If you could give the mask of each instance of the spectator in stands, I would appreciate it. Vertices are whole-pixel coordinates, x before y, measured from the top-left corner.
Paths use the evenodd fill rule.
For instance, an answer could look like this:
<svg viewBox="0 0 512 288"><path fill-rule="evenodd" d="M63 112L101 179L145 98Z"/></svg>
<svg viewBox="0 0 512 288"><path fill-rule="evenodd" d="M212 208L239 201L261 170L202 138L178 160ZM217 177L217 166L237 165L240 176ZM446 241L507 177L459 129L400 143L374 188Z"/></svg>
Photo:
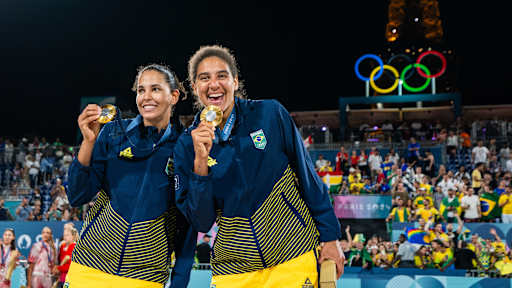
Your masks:
<svg viewBox="0 0 512 288"><path fill-rule="evenodd" d="M414 258L414 263L416 268L422 269L426 269L433 268L432 260L430 256L430 252L428 250L427 246L423 245L416 251Z"/></svg>
<svg viewBox="0 0 512 288"><path fill-rule="evenodd" d="M32 211L27 219L29 221L43 221L43 214L41 209L41 205L40 200L38 203L37 201L32 210Z"/></svg>
<svg viewBox="0 0 512 288"><path fill-rule="evenodd" d="M315 163L315 169L318 171L329 171L330 162L326 159L324 159L323 154L319 154L318 157L318 158Z"/></svg>
<svg viewBox="0 0 512 288"><path fill-rule="evenodd" d="M446 143L447 152L451 155L455 155L458 147L459 143L458 137L453 130L450 130L449 133Z"/></svg>
<svg viewBox="0 0 512 288"><path fill-rule="evenodd" d="M1 243L0 244L1 261L0 264L0 288L10 288L11 284L10 277L13 275L7 275L8 268L15 266L17 261L20 254L16 247L16 241L14 229L10 228L4 229L4 231Z"/></svg>
<svg viewBox="0 0 512 288"><path fill-rule="evenodd" d="M53 266L55 265L56 253L54 242L51 229L47 226L42 229L41 237L41 241L34 243L30 251L29 258L28 257L29 266L27 270L27 287L48 288L52 288L52 274Z"/></svg>
<svg viewBox="0 0 512 288"><path fill-rule="evenodd" d="M32 193L29 200L29 204L30 206L34 206L35 202L37 201L41 202L42 201L42 197L40 192L40 188L38 187L34 187L36 188L32 189Z"/></svg>
<svg viewBox="0 0 512 288"><path fill-rule="evenodd" d="M54 167L55 159L53 155L48 151L45 151L41 160L40 165L41 166L40 171L42 175L44 181L48 180L52 172Z"/></svg>
<svg viewBox="0 0 512 288"><path fill-rule="evenodd" d="M447 195L442 201L439 209L441 221L445 222L452 223L456 221L456 217L460 212L460 206L459 199L456 197L455 192L455 187L450 187L447 191Z"/></svg>
<svg viewBox="0 0 512 288"><path fill-rule="evenodd" d="M462 179L465 178L470 179L471 177L467 171L464 165L460 165L458 170L455 174L454 176L457 181L462 182Z"/></svg>
<svg viewBox="0 0 512 288"><path fill-rule="evenodd" d="M426 195L426 189L425 187L421 187L419 188L418 188L416 197L414 198L413 205L413 209L416 210L424 207L425 201L427 198L432 204L433 202L432 196Z"/></svg>
<svg viewBox="0 0 512 288"><path fill-rule="evenodd" d="M40 165L39 163L32 154L28 154L26 159L27 159L24 166L28 174L30 182L30 188L34 188L37 183L38 179Z"/></svg>
<svg viewBox="0 0 512 288"><path fill-rule="evenodd" d="M358 166L359 156L357 154L357 150L355 149L354 148L351 152L350 161L350 165L352 168L356 168Z"/></svg>
<svg viewBox="0 0 512 288"><path fill-rule="evenodd" d="M439 214L438 210L434 207L432 202L430 198L425 198L423 202L424 207L420 208L419 208L415 211L415 215L413 219L416 221L418 218L422 218L425 222L430 222L428 221L434 222Z"/></svg>
<svg viewBox="0 0 512 288"><path fill-rule="evenodd" d="M54 203L55 201L57 204L57 209L58 209L63 212L65 208L65 206L69 206L69 202L65 191L64 189L59 189L59 195L58 193L55 197Z"/></svg>
<svg viewBox="0 0 512 288"><path fill-rule="evenodd" d="M356 169L351 167L350 169L349 167L349 172L348 179L349 187L351 194L359 194L360 190L363 188L364 184L362 181L362 178L360 172Z"/></svg>
<svg viewBox="0 0 512 288"><path fill-rule="evenodd" d="M62 212L58 209L57 208L57 202L52 202L52 203L47 213L47 217L46 218L50 221L60 221L62 218Z"/></svg>
<svg viewBox="0 0 512 288"><path fill-rule="evenodd" d="M454 178L450 176L454 174L452 173L450 174L451 171L449 171L449 173L444 174L442 179L436 186L441 188L441 190L445 197L448 196L448 189L451 188L455 188L456 185L455 178Z"/></svg>
<svg viewBox="0 0 512 288"><path fill-rule="evenodd" d="M464 152L465 152L471 149L472 144L471 143L471 137L469 133L465 130L463 130L459 136L460 136L459 140L461 143L461 147L463 151Z"/></svg>
<svg viewBox="0 0 512 288"><path fill-rule="evenodd" d="M409 162L414 161L417 163L421 160L420 151L420 144L415 141L417 140L413 137L410 138L410 143L408 144L407 153L407 157Z"/></svg>
<svg viewBox="0 0 512 288"><path fill-rule="evenodd" d="M399 178L399 180L394 183L393 182L393 186L391 190L392 197L395 199L398 197L404 201L404 205L408 205L407 204L409 201L409 194L401 178Z"/></svg>
<svg viewBox="0 0 512 288"><path fill-rule="evenodd" d="M350 257L352 245L352 238L350 232L350 225L347 225L346 229L345 230L347 239L346 240L344 239L340 241L340 244L343 251L345 260L345 264L348 264L348 261Z"/></svg>
<svg viewBox="0 0 512 288"><path fill-rule="evenodd" d="M388 151L389 159L393 164L398 165L400 162L400 157L398 153L396 152L394 148L390 148L389 153Z"/></svg>
<svg viewBox="0 0 512 288"><path fill-rule="evenodd" d="M202 243L197 246L196 253L198 261L201 264L209 264L210 262L210 255L212 248L211 250L210 242L211 236L208 234L204 234Z"/></svg>
<svg viewBox="0 0 512 288"><path fill-rule="evenodd" d="M399 236L399 240L400 246L399 244L398 252L393 260L393 264L394 264L398 263L398 267L403 268L413 268L415 267L414 262L414 258L416 250L415 246L408 241L404 233Z"/></svg>
<svg viewBox="0 0 512 288"><path fill-rule="evenodd" d="M368 164L368 157L366 154L364 149L361 149L361 153L358 159L358 168L361 172L363 176L367 176L370 177L370 170Z"/></svg>
<svg viewBox="0 0 512 288"><path fill-rule="evenodd" d="M14 150L14 146L10 139L8 137L5 141L4 150L4 163L8 165L11 165L13 162Z"/></svg>
<svg viewBox="0 0 512 288"><path fill-rule="evenodd" d="M499 203L500 208L502 208L502 213L501 217L502 219L502 223L511 224L512 222L512 189L510 185L505 188L505 193L504 193L500 195L498 205Z"/></svg>
<svg viewBox="0 0 512 288"><path fill-rule="evenodd" d="M493 175L495 175L500 172L501 168L501 167L498 161L498 157L495 155L491 155L490 158L488 166L488 171Z"/></svg>
<svg viewBox="0 0 512 288"><path fill-rule="evenodd" d="M359 239L354 239L353 242L354 243L354 247L351 251L350 255L348 259L348 265L352 267L361 267L364 269L371 268L371 266L372 260L370 255L367 250L364 246L364 240L359 237Z"/></svg>
<svg viewBox="0 0 512 288"><path fill-rule="evenodd" d="M424 162L425 174L429 176L430 177L434 177L435 173L435 168L436 162L434 157L431 151L426 151L425 153L425 157L423 160Z"/></svg>
<svg viewBox="0 0 512 288"><path fill-rule="evenodd" d="M507 161L506 162L505 167L505 171L508 172L512 173L512 154L509 154L509 157Z"/></svg>
<svg viewBox="0 0 512 288"><path fill-rule="evenodd" d="M481 188L482 176L483 173L485 169L485 163L481 162L480 162L478 163L477 163L475 168L472 173L471 178L472 176L472 188L476 190L478 190Z"/></svg>
<svg viewBox="0 0 512 288"><path fill-rule="evenodd" d="M1 198L0 199L0 221L10 221L14 220L14 218L11 214L9 210L10 209L8 209L4 207L5 203L5 200Z"/></svg>
<svg viewBox="0 0 512 288"><path fill-rule="evenodd" d="M371 177L372 181L375 181L375 177L377 177L378 170L381 169L382 159L382 158L379 154L379 152L376 148L370 155L368 158L368 163L370 167Z"/></svg>
<svg viewBox="0 0 512 288"><path fill-rule="evenodd" d="M341 145L340 149L341 150L337 153L335 163L336 161L336 171L342 171L344 175L346 175L348 171L348 161L349 157L347 152L345 151L345 147Z"/></svg>
<svg viewBox="0 0 512 288"><path fill-rule="evenodd" d="M512 154L510 153L510 145L507 141L502 148L500 150L498 156L499 154L500 163L503 170L506 170L506 164L507 160L511 157L508 157Z"/></svg>
<svg viewBox="0 0 512 288"><path fill-rule="evenodd" d="M493 191L498 197L505 192L506 186L506 181L502 179L503 180L500 180L498 185Z"/></svg>
<svg viewBox="0 0 512 288"><path fill-rule="evenodd" d="M463 196L461 202L461 207L464 212L464 221L467 222L478 222L481 216L480 198L476 195L474 195L474 190L473 188L469 188L465 191L467 191L467 195Z"/></svg>
<svg viewBox="0 0 512 288"><path fill-rule="evenodd" d="M477 146L473 148L472 153L472 163L475 164L479 163L483 163L487 164L487 163L490 158L490 152L487 147L483 146L483 142L484 141L480 140L477 142Z"/></svg>
<svg viewBox="0 0 512 288"><path fill-rule="evenodd" d="M400 223L404 223L408 222L411 218L411 212L409 208L404 204L406 204L403 199L399 196L397 196L395 202L398 206L393 208L391 212L388 216L385 221L388 222L390 221Z"/></svg>
<svg viewBox="0 0 512 288"><path fill-rule="evenodd" d="M452 249L448 247L446 247L442 241L438 239L436 239L431 242L433 252L432 254L434 267L439 269L442 273L447 269L454 269L453 265L455 261Z"/></svg>
<svg viewBox="0 0 512 288"><path fill-rule="evenodd" d="M32 208L29 205L29 200L27 196L24 196L19 206L17 207L16 212L16 219L19 220L26 221L31 213L32 212Z"/></svg>
<svg viewBox="0 0 512 288"><path fill-rule="evenodd" d="M458 245L456 250L455 248L454 258L455 256L455 269L463 269L467 270L474 269L478 267L481 267L481 264L478 259L474 251L470 250L467 246L467 242L460 240L462 241L458 241ZM474 265L475 261L477 264L477 266Z"/></svg>
<svg viewBox="0 0 512 288"><path fill-rule="evenodd" d="M50 192L52 202L55 201L56 197L59 195L65 194L66 193L65 188L62 184L62 180L59 178L58 177L55 181L55 183L52 188Z"/></svg>

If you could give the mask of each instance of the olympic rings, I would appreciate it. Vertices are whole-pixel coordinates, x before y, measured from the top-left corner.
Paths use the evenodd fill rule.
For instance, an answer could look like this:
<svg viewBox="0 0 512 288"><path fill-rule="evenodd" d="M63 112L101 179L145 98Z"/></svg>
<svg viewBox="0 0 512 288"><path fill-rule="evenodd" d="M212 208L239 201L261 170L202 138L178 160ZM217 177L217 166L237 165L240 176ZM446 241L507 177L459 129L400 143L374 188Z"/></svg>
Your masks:
<svg viewBox="0 0 512 288"><path fill-rule="evenodd" d="M395 54L397 55L393 55L387 62L388 65L392 65L391 64L395 59L402 58L409 64L409 63L413 63L413 62L409 56L405 54ZM414 75L414 69L407 74L405 76L405 81Z"/></svg>
<svg viewBox="0 0 512 288"><path fill-rule="evenodd" d="M383 67L384 65L382 60L379 56L372 54L365 54L358 59L355 64L355 72L358 78L362 80L363 81L370 81L370 78L365 77L360 74L359 70L359 66L361 62L367 58L371 58L377 61L381 70L379 70L380 72L376 76L375 80L379 78L382 75L383 71Z"/></svg>
<svg viewBox="0 0 512 288"><path fill-rule="evenodd" d="M402 84L405 89L411 92L419 92L424 90L430 84L431 78L427 77L425 82L422 86L418 87L412 87L407 84L405 80L405 76L408 70L410 70L413 66L415 67L419 67L419 69L424 70L425 74L430 77L430 72L428 68L424 65L423 64L413 63L415 64L410 64L403 69L400 78L402 80Z"/></svg>
<svg viewBox="0 0 512 288"><path fill-rule="evenodd" d="M399 74L397 70L393 67L389 65L383 65L383 68L386 69L390 70L395 76L396 77L395 81L392 86L386 89L379 88L375 83L375 79L374 77L378 70L382 73L382 70L380 66L375 68L371 73L369 79L370 77L370 84L374 90L378 92L383 94L388 93L392 91L398 86L399 82Z"/></svg>
<svg viewBox="0 0 512 288"><path fill-rule="evenodd" d="M418 64L420 64L421 60L426 56L430 54L434 55L439 57L442 62L442 66L441 70L437 73L433 75L426 75L422 70L421 72L420 66L416 66L416 68L418 72L422 77L427 78L437 78L443 74L445 72L447 64L446 59L443 54L437 51L431 50L433 51L426 51L419 55L419 56L416 62Z"/></svg>
<svg viewBox="0 0 512 288"><path fill-rule="evenodd" d="M366 54L362 56L356 61L354 69L357 77L363 81L369 81L372 88L377 92L383 94L393 91L398 85L400 79L405 89L412 92L419 92L427 88L430 83L432 78L438 78L445 72L447 64L446 59L442 53L434 50L426 51L419 55L415 63L407 66L403 69L401 75L398 72L394 67L389 65L392 61L398 57L403 57L411 63L410 59L408 55L402 54L394 55L387 61L387 65L384 65L382 60L379 56L372 54ZM430 73L429 69L424 65L420 63L426 55L433 55L439 57L442 62L442 66L440 71L432 75ZM383 89L376 86L375 82L382 74L385 69L389 70L395 75L396 79L392 86L389 88ZM359 71L359 64L367 58L371 58L378 62L379 67L374 68L369 77L363 77ZM414 67L417 70L419 75L427 79L425 83L419 87L410 87L405 81L413 75L412 71L406 73Z"/></svg>

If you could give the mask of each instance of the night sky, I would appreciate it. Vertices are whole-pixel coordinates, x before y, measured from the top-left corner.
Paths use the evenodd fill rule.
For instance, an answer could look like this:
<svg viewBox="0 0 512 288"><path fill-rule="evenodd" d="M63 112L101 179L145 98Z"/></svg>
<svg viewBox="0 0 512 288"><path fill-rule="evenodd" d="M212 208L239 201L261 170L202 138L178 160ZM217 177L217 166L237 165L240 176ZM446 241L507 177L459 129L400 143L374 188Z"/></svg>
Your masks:
<svg viewBox="0 0 512 288"><path fill-rule="evenodd" d="M80 98L86 96L116 96L120 109L136 111L135 96L131 89L138 66L154 62L168 64L175 70L181 81L185 80L188 59L201 45L220 44L233 50L239 62L240 72L250 99L276 98L291 111L336 109L338 96L363 96L364 84L356 78L353 69L356 59L364 53L379 53L389 47L384 38L388 1L343 1L340 8L333 5L334 1L327 2L313 1L305 2L253 1L153 1L1 0L0 5L0 77L2 102L0 106L1 136L46 136L52 140L58 135L68 143L75 144ZM449 1L439 1L445 36L438 48L453 49L456 58L446 70L452 74L454 89L462 93L464 105L474 105L512 103L505 83L512 81L509 57L511 46L507 44L510 26L505 2L485 1L486 7L467 5L471 2ZM180 105L180 113L192 113L189 101ZM424 45L405 39L398 46Z"/></svg>

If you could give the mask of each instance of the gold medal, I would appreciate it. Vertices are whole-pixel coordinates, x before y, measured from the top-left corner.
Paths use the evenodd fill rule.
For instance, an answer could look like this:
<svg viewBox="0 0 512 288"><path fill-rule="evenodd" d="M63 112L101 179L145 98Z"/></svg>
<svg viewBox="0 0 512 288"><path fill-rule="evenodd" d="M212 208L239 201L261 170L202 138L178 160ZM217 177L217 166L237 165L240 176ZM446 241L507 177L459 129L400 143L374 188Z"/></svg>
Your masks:
<svg viewBox="0 0 512 288"><path fill-rule="evenodd" d="M202 121L206 121L207 123L211 123L214 127L218 125L222 122L223 114L221 109L217 106L213 105L209 105L203 109L200 115L200 120Z"/></svg>
<svg viewBox="0 0 512 288"><path fill-rule="evenodd" d="M114 119L117 113L115 105L107 104L101 106L101 113L99 119L98 117L98 122L102 124L108 123Z"/></svg>

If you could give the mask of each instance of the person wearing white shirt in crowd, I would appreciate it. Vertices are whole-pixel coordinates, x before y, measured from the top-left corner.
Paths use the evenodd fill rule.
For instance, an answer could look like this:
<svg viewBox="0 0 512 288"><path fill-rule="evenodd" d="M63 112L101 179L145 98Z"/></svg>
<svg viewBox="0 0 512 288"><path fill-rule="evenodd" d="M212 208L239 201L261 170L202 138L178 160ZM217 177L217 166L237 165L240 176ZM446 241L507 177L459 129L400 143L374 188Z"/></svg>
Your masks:
<svg viewBox="0 0 512 288"><path fill-rule="evenodd" d="M480 163L486 163L487 165L488 160L490 157L490 153L488 149L484 146L483 147L483 142L484 141L480 140L477 142L477 146L473 148L472 153L472 162L473 164Z"/></svg>
<svg viewBox="0 0 512 288"><path fill-rule="evenodd" d="M481 216L480 200L478 195L474 195L474 191L473 188L468 188L467 191L467 195L464 196L461 200L461 208L464 209L464 218L465 222L476 222Z"/></svg>
<svg viewBox="0 0 512 288"><path fill-rule="evenodd" d="M451 130L449 131L449 135L446 142L448 152L452 152L457 148L458 144L458 136L453 132L455 131Z"/></svg>
<svg viewBox="0 0 512 288"><path fill-rule="evenodd" d="M318 158L315 163L316 169L318 171L322 170L323 169L327 166L329 161L325 159L324 159L322 154L320 154L319 153Z"/></svg>
<svg viewBox="0 0 512 288"><path fill-rule="evenodd" d="M456 173L454 177L460 182L462 182L463 178L466 178L471 179L471 178L470 174L466 171L465 166L461 165Z"/></svg>
<svg viewBox="0 0 512 288"><path fill-rule="evenodd" d="M416 166L414 174L414 181L421 183L422 183L423 179L425 175L425 174L422 173L422 167L420 166Z"/></svg>
<svg viewBox="0 0 512 288"><path fill-rule="evenodd" d="M506 161L505 170L507 172L511 172L512 174L512 154L510 154L508 160Z"/></svg>
<svg viewBox="0 0 512 288"><path fill-rule="evenodd" d="M35 160L33 155L29 154L25 163L25 168L27 172L28 170L28 174L30 181L30 187L34 187L36 184L38 173L39 175L40 164L39 162Z"/></svg>
<svg viewBox="0 0 512 288"><path fill-rule="evenodd" d="M391 148L388 154L390 155L390 156L389 160L393 162L396 165L398 165L400 160L400 158L398 154L398 153L395 152L394 148Z"/></svg>
<svg viewBox="0 0 512 288"><path fill-rule="evenodd" d="M511 154L510 151L509 143L508 142L500 149L499 154L500 163L503 170L507 169L506 168L506 163L509 158L510 154Z"/></svg>
<svg viewBox="0 0 512 288"><path fill-rule="evenodd" d="M380 168L382 163L382 158L379 154L379 152L378 150L374 150L370 155L368 158L368 162L370 167L371 177L373 179L376 177L377 173L377 172Z"/></svg>
<svg viewBox="0 0 512 288"><path fill-rule="evenodd" d="M444 174L442 180L438 182L436 186L440 188L445 198L448 194L448 189L454 187L454 184L449 177L448 174Z"/></svg>

